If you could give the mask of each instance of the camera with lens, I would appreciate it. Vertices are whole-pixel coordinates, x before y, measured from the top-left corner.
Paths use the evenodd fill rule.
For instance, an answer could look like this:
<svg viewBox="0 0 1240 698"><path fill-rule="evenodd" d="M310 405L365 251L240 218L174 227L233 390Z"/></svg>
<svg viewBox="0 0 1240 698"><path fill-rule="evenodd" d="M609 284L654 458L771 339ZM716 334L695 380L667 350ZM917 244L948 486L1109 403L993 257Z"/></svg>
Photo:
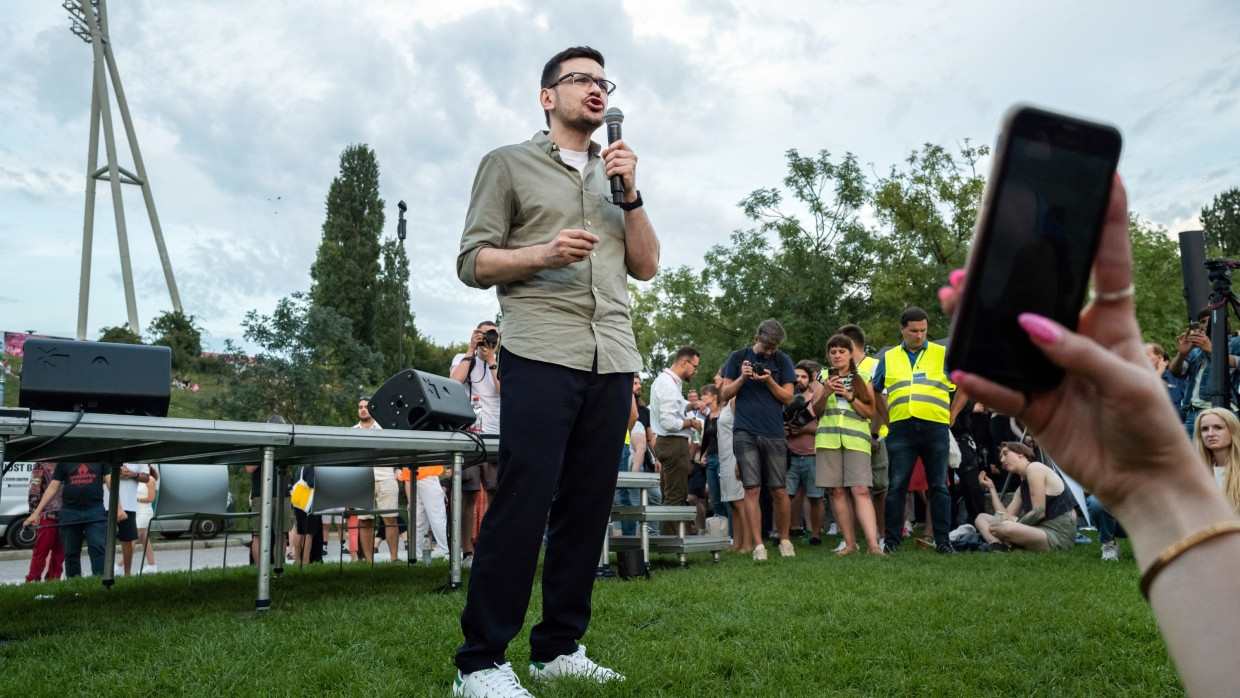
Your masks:
<svg viewBox="0 0 1240 698"><path fill-rule="evenodd" d="M785 424L793 428L800 428L805 426L814 420L813 416L810 412L809 405L802 395L798 394L793 397L793 401L783 409L783 420Z"/></svg>
<svg viewBox="0 0 1240 698"><path fill-rule="evenodd" d="M494 329L489 329L484 332L484 341L488 347L493 348L497 347L500 339L498 331Z"/></svg>
<svg viewBox="0 0 1240 698"><path fill-rule="evenodd" d="M769 370L764 362L751 362L751 369L754 376L761 377L769 373Z"/></svg>

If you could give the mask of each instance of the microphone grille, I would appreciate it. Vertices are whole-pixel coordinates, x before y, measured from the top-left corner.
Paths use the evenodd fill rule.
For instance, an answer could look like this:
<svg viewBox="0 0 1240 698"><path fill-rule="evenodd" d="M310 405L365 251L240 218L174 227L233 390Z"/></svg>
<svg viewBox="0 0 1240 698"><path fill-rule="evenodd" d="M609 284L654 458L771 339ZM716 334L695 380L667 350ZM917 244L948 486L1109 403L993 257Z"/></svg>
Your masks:
<svg viewBox="0 0 1240 698"><path fill-rule="evenodd" d="M622 123L624 116L620 108L612 107L605 112L604 119L605 123L609 124L616 123Z"/></svg>

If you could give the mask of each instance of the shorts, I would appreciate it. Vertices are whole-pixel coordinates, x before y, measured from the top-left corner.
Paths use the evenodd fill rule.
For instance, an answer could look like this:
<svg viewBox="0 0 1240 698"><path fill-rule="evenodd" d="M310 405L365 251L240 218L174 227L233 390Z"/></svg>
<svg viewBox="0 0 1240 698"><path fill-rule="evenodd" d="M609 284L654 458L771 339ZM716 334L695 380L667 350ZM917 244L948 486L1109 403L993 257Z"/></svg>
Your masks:
<svg viewBox="0 0 1240 698"><path fill-rule="evenodd" d="M293 514L294 509L286 496L283 501L284 509L282 519L277 520L277 516L279 512L273 511L272 516L272 524L273 528L279 524L282 528L282 532L286 533L292 530L295 520ZM250 500L250 511L256 514L261 511L261 497L252 497ZM255 519L255 527L259 526L261 522ZM257 537L258 533L253 531L253 536Z"/></svg>
<svg viewBox="0 0 1240 698"><path fill-rule="evenodd" d="M872 478L871 493L887 492L889 485L889 468L888 455L885 443L885 438L881 438L873 448L870 460Z"/></svg>
<svg viewBox="0 0 1240 698"><path fill-rule="evenodd" d="M392 510L398 508L399 496L399 483L394 479L388 480L377 480L374 487L375 497L375 510ZM359 515L358 520L372 520L374 515Z"/></svg>
<svg viewBox="0 0 1240 698"><path fill-rule="evenodd" d="M805 486L806 496L811 499L821 499L824 495L823 488L816 484L815 471L815 455L799 455L791 454L789 460L789 467L786 475L785 484L788 495L794 495L801 486Z"/></svg>
<svg viewBox="0 0 1240 698"><path fill-rule="evenodd" d="M691 464L691 469L687 479L688 494L704 500L707 496L707 485L705 468L696 464Z"/></svg>
<svg viewBox="0 0 1240 698"><path fill-rule="evenodd" d="M745 489L751 489L765 485L770 488L783 489L786 481L787 467L787 446L785 437L778 438L754 434L747 431L736 430L733 437L734 452L741 475L741 480Z"/></svg>
<svg viewBox="0 0 1240 698"><path fill-rule="evenodd" d="M127 510L125 512L127 516L125 520L117 522L117 540L124 542L137 541L137 528L136 512Z"/></svg>
<svg viewBox="0 0 1240 698"><path fill-rule="evenodd" d="M1072 510L1052 519L1040 522L1036 527L1046 533L1051 550L1072 550L1076 547L1077 525L1075 514Z"/></svg>
<svg viewBox="0 0 1240 698"><path fill-rule="evenodd" d="M462 491L479 491L484 488L487 492L494 492L497 486L497 467L495 463L489 462L484 462L472 467L463 468L462 477Z"/></svg>
<svg viewBox="0 0 1240 698"><path fill-rule="evenodd" d="M139 504L139 508L137 514L136 526L139 530L144 529L149 529L150 522L153 517L153 510L151 506L147 505Z"/></svg>
<svg viewBox="0 0 1240 698"><path fill-rule="evenodd" d="M295 525L296 534L305 535L313 534L317 528L320 530L323 522L323 517L318 515L311 516L299 509L294 509Z"/></svg>
<svg viewBox="0 0 1240 698"><path fill-rule="evenodd" d="M833 488L862 486L871 487L873 482L873 473L871 467L871 454L860 451L841 448L825 448L816 450L816 478L819 486Z"/></svg>

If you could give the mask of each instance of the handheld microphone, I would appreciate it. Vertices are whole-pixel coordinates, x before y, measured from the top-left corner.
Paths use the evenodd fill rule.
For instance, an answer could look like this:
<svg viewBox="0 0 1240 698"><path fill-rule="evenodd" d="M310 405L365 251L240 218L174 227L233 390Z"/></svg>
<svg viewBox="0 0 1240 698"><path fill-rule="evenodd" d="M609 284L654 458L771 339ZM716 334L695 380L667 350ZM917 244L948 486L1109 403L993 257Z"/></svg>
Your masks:
<svg viewBox="0 0 1240 698"><path fill-rule="evenodd" d="M604 120L606 126L609 145L621 139L621 124L624 118L622 111L614 106L605 111ZM621 175L615 175L610 178L613 204L621 204L624 200L624 187Z"/></svg>

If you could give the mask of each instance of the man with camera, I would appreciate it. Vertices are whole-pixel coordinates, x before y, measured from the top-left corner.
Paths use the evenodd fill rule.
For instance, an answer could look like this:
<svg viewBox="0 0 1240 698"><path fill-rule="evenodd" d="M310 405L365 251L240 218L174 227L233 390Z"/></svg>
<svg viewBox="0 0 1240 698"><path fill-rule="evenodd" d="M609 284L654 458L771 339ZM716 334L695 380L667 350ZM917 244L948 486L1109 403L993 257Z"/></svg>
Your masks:
<svg viewBox="0 0 1240 698"><path fill-rule="evenodd" d="M1211 339L1211 311L1207 308L1199 312L1197 321L1190 323L1188 330L1177 336L1177 355L1171 360L1168 369L1173 377L1183 380L1183 391L1179 407L1188 435L1192 437L1197 413L1212 406L1211 380L1212 376L1211 353L1213 347ZM1233 336L1228 339L1227 356L1228 370L1235 369L1240 362L1240 337ZM1232 410L1236 410L1236 382L1234 374L1228 401Z"/></svg>
<svg viewBox="0 0 1240 698"><path fill-rule="evenodd" d="M687 503L688 481L691 466L690 439L695 431L701 432L703 420L689 416L689 411L702 408L700 403L689 403L683 396L683 383L695 375L700 361L700 352L691 346L682 346L675 355L672 366L664 370L654 381L651 388L651 426L657 437L654 447L655 456L662 465L660 484L664 506L682 506ZM672 535L675 530L674 522L662 522L663 534Z"/></svg>
<svg viewBox="0 0 1240 698"><path fill-rule="evenodd" d="M500 408L497 354L500 338L497 325L491 321L482 321L473 332L467 353L457 354L452 361L449 377L466 385L471 402L475 397L481 409L480 424L475 425L485 434L498 434L500 429ZM473 532L476 503L479 491L486 489L488 502L494 498L496 486L496 464L492 459L466 469L462 474L462 515L463 529L462 542L462 567L471 567L474 553Z"/></svg>
<svg viewBox="0 0 1240 698"><path fill-rule="evenodd" d="M816 468L815 437L818 425L818 417L813 410L813 404L824 388L817 380L821 367L808 360L798 361L794 368L796 379L794 400L783 411L786 439L789 452L789 465L784 485L792 503L790 520L800 523L801 503L797 496L800 489L804 488L805 498L809 500L809 515L810 545L821 545L821 533L825 517L824 489L816 484Z"/></svg>
<svg viewBox="0 0 1240 698"><path fill-rule="evenodd" d="M782 408L793 401L795 375L792 360L777 348L786 338L786 331L776 319L770 318L760 323L752 346L733 351L724 366L722 376L724 380L720 400L723 404L735 397L734 449L745 493L744 503L754 561L767 560L767 552L762 541L758 488L765 484L771 495L775 525L780 539L779 550L783 557L795 557L795 551L789 538L790 506L785 485L787 470L787 449Z"/></svg>

